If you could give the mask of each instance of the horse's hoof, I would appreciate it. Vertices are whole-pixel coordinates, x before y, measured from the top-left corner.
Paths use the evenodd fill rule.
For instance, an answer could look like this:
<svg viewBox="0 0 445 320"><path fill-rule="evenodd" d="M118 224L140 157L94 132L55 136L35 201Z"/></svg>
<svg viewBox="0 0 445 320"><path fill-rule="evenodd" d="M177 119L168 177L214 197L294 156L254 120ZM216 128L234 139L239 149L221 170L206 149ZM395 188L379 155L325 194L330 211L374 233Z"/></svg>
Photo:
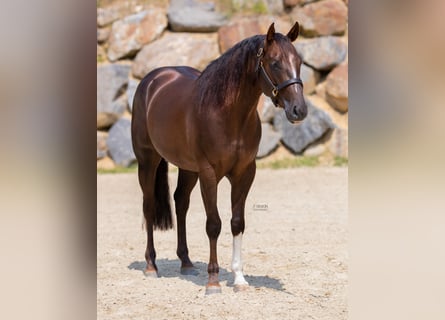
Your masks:
<svg viewBox="0 0 445 320"><path fill-rule="evenodd" d="M183 275L190 275L195 276L199 275L199 271L194 267L181 267L180 272Z"/></svg>
<svg viewBox="0 0 445 320"><path fill-rule="evenodd" d="M158 278L158 274L157 271L153 270L144 270L144 272L143 272L146 277L153 278Z"/></svg>
<svg viewBox="0 0 445 320"><path fill-rule="evenodd" d="M221 289L220 285L208 285L206 286L206 290L205 294L208 295L214 294L218 294L222 292Z"/></svg>
<svg viewBox="0 0 445 320"><path fill-rule="evenodd" d="M241 292L249 290L249 285L247 284L237 284L239 285L235 285L233 289L235 293L236 292Z"/></svg>

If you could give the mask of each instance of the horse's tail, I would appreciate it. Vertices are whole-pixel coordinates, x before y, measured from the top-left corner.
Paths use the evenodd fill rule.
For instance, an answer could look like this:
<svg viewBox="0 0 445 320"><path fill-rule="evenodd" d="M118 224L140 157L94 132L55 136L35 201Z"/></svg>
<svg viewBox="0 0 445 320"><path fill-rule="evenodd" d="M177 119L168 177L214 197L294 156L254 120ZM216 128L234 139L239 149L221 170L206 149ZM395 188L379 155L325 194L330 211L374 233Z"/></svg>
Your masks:
<svg viewBox="0 0 445 320"><path fill-rule="evenodd" d="M173 228L172 213L170 201L170 196L168 180L168 165L167 161L162 158L159 164L156 172L155 187L155 210L154 225L154 229L167 230Z"/></svg>

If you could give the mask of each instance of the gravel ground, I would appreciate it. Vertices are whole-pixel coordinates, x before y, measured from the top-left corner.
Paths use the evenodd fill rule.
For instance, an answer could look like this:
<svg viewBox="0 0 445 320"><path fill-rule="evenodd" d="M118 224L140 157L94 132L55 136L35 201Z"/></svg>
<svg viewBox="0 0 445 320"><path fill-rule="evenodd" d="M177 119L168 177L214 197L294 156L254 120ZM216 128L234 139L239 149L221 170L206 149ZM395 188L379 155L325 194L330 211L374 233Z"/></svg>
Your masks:
<svg viewBox="0 0 445 320"><path fill-rule="evenodd" d="M176 254L176 234L174 230L164 232L156 231L154 236L160 277L156 279L144 277L142 271L144 267L145 233L141 228L142 214L142 196L135 173L127 174L106 174L97 176L98 223L97 238L97 319L324 319L328 320L347 319L348 254L347 250L348 168L318 167L275 170L259 169L246 203L246 227L243 243L244 274L250 285L248 290L235 293L233 289L233 277L230 270L232 243L230 228L230 186L226 178L219 184L218 205L223 224L218 243L218 256L220 267L221 294L205 296L209 247L205 229L205 215L198 184L192 193L187 225L190 257L199 271L199 276L184 276L179 273L180 264ZM176 173L170 173L170 184L172 193L176 184Z"/></svg>

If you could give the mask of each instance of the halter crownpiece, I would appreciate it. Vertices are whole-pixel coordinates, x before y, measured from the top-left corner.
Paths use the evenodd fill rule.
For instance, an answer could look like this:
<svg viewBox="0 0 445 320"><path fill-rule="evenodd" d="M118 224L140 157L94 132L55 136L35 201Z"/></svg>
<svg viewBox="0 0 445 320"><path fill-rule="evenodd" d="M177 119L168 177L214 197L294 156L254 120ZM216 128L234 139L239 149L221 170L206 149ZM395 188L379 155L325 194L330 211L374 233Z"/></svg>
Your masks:
<svg viewBox="0 0 445 320"><path fill-rule="evenodd" d="M295 84L299 84L303 87L303 83L301 79L297 78L292 78L285 81L280 84L276 85L274 83L270 78L264 68L262 58L264 54L264 50L261 46L257 54L258 60L257 67L257 71L258 69L262 72L261 73L266 81L272 88L271 93L275 99L278 95L280 90L281 90L291 85ZM276 101L273 100L273 101L276 107L277 105Z"/></svg>

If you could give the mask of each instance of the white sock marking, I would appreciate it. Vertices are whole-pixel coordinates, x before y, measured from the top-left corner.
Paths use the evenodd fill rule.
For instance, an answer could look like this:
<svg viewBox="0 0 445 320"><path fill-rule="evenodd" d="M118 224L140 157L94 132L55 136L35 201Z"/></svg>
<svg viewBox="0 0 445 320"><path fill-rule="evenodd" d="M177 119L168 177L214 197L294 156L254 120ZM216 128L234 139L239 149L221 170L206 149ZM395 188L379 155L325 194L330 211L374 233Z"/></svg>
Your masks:
<svg viewBox="0 0 445 320"><path fill-rule="evenodd" d="M235 276L234 285L248 285L248 284L243 275L242 268L243 268L242 263L241 255L242 239L242 232L238 235L233 237L233 247L232 266L232 270Z"/></svg>

